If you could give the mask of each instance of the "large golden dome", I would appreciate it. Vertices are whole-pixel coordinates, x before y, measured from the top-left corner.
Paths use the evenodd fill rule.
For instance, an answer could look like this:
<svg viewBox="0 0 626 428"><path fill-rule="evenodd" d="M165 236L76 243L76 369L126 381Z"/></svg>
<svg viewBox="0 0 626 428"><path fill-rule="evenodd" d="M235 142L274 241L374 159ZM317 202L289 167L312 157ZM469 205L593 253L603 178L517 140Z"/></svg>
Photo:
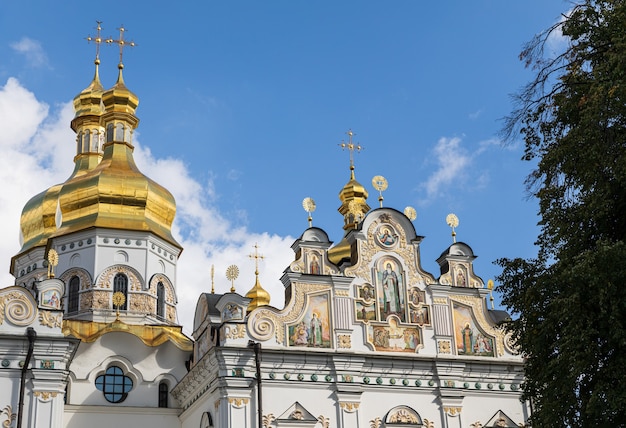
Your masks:
<svg viewBox="0 0 626 428"><path fill-rule="evenodd" d="M61 224L54 236L62 235L94 227L151 232L180 248L171 233L176 207L174 198L169 191L140 172L133 159L132 133L139 121L135 114L139 98L124 85L122 67L120 63L118 80L114 87L102 93L102 100L105 110L101 118L101 123L105 129L106 135L101 161L95 168L83 174L72 177L64 184L59 196L59 204L61 215Z"/></svg>
<svg viewBox="0 0 626 428"><path fill-rule="evenodd" d="M77 134L77 155L75 159L75 168L69 180L94 168L98 163L100 159L98 140L101 133L100 118L104 110L102 106L102 96L104 89L100 81L98 69L100 61L96 58L94 76L90 84L74 98L73 103L75 112L75 116L71 123L71 127ZM56 216L58 204L58 196L64 184L57 184L30 199L23 208L20 221L21 233L21 247L20 254L33 248L46 245L48 239L56 230Z"/></svg>
<svg viewBox="0 0 626 428"><path fill-rule="evenodd" d="M75 116L70 125L77 134L77 152L74 171L64 183L55 185L35 196L24 206L21 218L22 247L18 255L40 246L45 246L49 238L95 227L151 232L180 248L170 232L176 209L174 197L169 191L140 172L133 159L132 133L139 121L134 112L138 104L138 97L125 86L120 63L118 79L114 87L105 92L100 82L98 71L99 60L95 59L96 71L91 84L74 98Z"/></svg>

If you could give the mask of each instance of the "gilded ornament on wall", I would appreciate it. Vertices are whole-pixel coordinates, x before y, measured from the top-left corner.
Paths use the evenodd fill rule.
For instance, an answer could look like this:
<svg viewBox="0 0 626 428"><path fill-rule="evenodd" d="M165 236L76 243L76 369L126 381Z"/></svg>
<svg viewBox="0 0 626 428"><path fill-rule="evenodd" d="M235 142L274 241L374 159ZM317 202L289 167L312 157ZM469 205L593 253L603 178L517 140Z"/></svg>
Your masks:
<svg viewBox="0 0 626 428"><path fill-rule="evenodd" d="M344 349L350 349L351 347L351 335L340 335L342 334L338 335L338 347Z"/></svg>
<svg viewBox="0 0 626 428"><path fill-rule="evenodd" d="M443 354L451 354L451 342L448 340L440 340L437 342L438 346L438 353Z"/></svg>
<svg viewBox="0 0 626 428"><path fill-rule="evenodd" d="M271 425L276 419L276 417L271 413L267 415L264 415L262 419L263 427L265 428L269 428Z"/></svg>
<svg viewBox="0 0 626 428"><path fill-rule="evenodd" d="M361 403L355 402L339 402L340 408L348 413L352 413L356 411L359 407Z"/></svg>
<svg viewBox="0 0 626 428"><path fill-rule="evenodd" d="M243 407L249 403L249 399L247 398L228 398L228 402L234 407L239 408Z"/></svg>
<svg viewBox="0 0 626 428"><path fill-rule="evenodd" d="M39 321L41 325L51 328L60 327L62 326L62 314L55 314L49 311L40 310L39 315Z"/></svg>
<svg viewBox="0 0 626 428"><path fill-rule="evenodd" d="M444 412L450 416L456 416L460 414L462 410L462 407L456 407L448 406L444 406L443 408Z"/></svg>

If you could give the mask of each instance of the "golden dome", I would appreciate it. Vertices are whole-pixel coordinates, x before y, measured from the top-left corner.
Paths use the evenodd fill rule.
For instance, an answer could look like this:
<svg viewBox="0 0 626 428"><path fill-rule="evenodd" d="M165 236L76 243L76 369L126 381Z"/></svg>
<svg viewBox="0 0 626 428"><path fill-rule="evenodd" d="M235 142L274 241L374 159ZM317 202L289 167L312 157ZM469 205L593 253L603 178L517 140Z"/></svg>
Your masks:
<svg viewBox="0 0 626 428"><path fill-rule="evenodd" d="M71 123L72 129L77 133L78 151L75 160L75 168L69 180L94 168L99 163L100 157L97 144L95 150L91 151L93 146L92 142L101 131L100 118L103 112L102 103L102 95L104 90L100 82L98 68L100 61L96 57L94 76L90 84L74 98L75 116ZM58 202L58 196L64 184L57 184L42 192L30 199L23 208L20 223L22 242L20 254L35 247L46 245L48 239L56 230L56 217ZM87 156L81 152L84 145Z"/></svg>
<svg viewBox="0 0 626 428"><path fill-rule="evenodd" d="M172 236L171 229L176 209L174 197L169 191L140 172L133 159L132 133L139 121L134 114L139 98L124 86L122 74L122 67L120 63L118 80L114 87L104 92L102 98L105 108L101 121L106 131L106 140L101 162L94 168L82 174L73 176L64 184L59 196L59 203L61 214L61 224L55 236L62 235L93 227L98 227L151 232L179 248L181 247Z"/></svg>
<svg viewBox="0 0 626 428"><path fill-rule="evenodd" d="M248 306L248 312L261 306L266 306L270 304L271 297L269 293L264 289L262 287L259 281L258 275L258 271L256 271L256 281L254 286L244 297L252 299Z"/></svg>
<svg viewBox="0 0 626 428"><path fill-rule="evenodd" d="M328 251L328 256L330 261L337 265L346 260L350 260L351 256L351 246L345 238L349 231L357 228L359 223L370 209L367 203L368 191L355 178L354 165L350 165L350 179L340 192L339 197L342 203L338 210L344 217L344 238L335 246Z"/></svg>

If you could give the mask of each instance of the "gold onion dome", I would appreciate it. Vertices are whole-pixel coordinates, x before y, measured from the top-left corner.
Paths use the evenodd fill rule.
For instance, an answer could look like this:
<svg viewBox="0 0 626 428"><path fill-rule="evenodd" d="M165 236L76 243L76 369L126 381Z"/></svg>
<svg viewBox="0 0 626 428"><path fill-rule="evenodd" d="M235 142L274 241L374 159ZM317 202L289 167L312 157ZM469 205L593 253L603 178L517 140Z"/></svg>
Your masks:
<svg viewBox="0 0 626 428"><path fill-rule="evenodd" d="M114 87L101 94L105 110L100 119L106 131L102 159L96 167L82 175L74 176L64 184L59 197L59 205L61 213L61 224L54 236L58 236L95 227L151 232L180 248L171 233L176 207L174 198L169 191L140 172L134 162L131 136L139 121L135 114L139 98L125 86L122 74L123 65L120 63L118 79Z"/></svg>
<svg viewBox="0 0 626 428"><path fill-rule="evenodd" d="M338 210L344 217L344 227L345 232L344 237L338 244L329 250L328 255L331 262L338 264L345 260L349 260L351 256L351 250L350 245L346 239L347 232L357 228L359 221L363 219L365 215L370 209L367 203L368 191L355 178L354 165L350 165L350 179L340 192L339 197L342 203Z"/></svg>
<svg viewBox="0 0 626 428"><path fill-rule="evenodd" d="M252 299L248 306L248 312L261 306L266 306L270 304L271 297L269 293L261 286L258 275L258 270L256 273L256 281L254 287L249 291L247 293L244 297Z"/></svg>
<svg viewBox="0 0 626 428"><path fill-rule="evenodd" d="M98 69L100 61L96 57L94 76L90 84L74 98L73 103L75 112L75 116L71 123L71 128L77 133L78 151L75 160L75 168L69 180L87 170L94 168L100 160L96 150L96 156L81 156L81 141L87 142L87 147L94 147L89 142L94 138L100 131L100 118L103 112L102 103L102 96L104 89L100 81ZM46 245L47 240L56 230L56 223L55 219L58 205L58 196L64 184L57 184L31 198L23 208L20 221L21 239L21 253L33 248Z"/></svg>

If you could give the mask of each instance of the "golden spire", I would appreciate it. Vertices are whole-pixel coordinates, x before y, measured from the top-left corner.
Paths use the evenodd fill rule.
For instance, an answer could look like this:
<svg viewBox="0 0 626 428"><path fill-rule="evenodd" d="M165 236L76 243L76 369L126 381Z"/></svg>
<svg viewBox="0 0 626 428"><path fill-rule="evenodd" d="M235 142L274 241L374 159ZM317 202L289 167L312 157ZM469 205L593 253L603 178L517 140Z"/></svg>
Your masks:
<svg viewBox="0 0 626 428"><path fill-rule="evenodd" d="M342 203L338 210L344 216L344 238L335 246L329 250L328 254L329 258L334 264L338 264L342 261L351 259L351 249L349 244L346 239L348 232L357 228L359 223L370 209L367 203L368 193L364 186L355 180L354 151L360 152L363 148L360 144L355 144L352 139L355 134L350 130L346 133L349 137L348 143L343 142L339 145L343 149L348 149L350 153L350 179L340 192L339 197Z"/></svg>
<svg viewBox="0 0 626 428"><path fill-rule="evenodd" d="M270 301L270 296L268 292L264 289L262 287L259 280L259 274L258 265L259 259L264 259L264 257L258 253L258 246L255 242L254 249L255 247L255 253L248 256L252 259L255 259L255 278L256 276L255 284L251 290L244 297L252 299L248 306L248 312L258 307L263 306L269 305Z"/></svg>
<svg viewBox="0 0 626 428"><path fill-rule="evenodd" d="M494 310L494 296L493 298L494 281L491 279L489 279L487 283L487 288L488 288L490 293L490 297L491 309Z"/></svg>
<svg viewBox="0 0 626 428"><path fill-rule="evenodd" d="M370 209L366 202L368 195L367 189L355 180L354 152L360 152L363 148L360 144L353 143L353 136L355 135L351 129L346 133L349 138L347 143L343 142L339 144L342 150L347 148L350 153L350 180L339 193L339 197L342 203L338 210L344 217L344 229L347 233L348 231L356 228L358 223Z"/></svg>
<svg viewBox="0 0 626 428"><path fill-rule="evenodd" d="M212 265L211 268L211 282L212 286L211 290L211 294L215 294L215 290L214 275L214 265Z"/></svg>

